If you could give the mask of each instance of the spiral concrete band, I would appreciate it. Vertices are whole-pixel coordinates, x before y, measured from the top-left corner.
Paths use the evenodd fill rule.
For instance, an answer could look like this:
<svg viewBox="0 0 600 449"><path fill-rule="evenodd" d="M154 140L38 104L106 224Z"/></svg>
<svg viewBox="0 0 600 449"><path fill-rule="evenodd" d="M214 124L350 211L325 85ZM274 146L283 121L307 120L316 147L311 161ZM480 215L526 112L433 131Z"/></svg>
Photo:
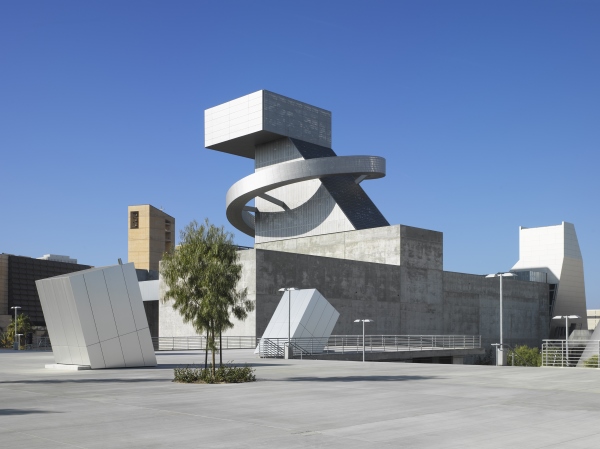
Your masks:
<svg viewBox="0 0 600 449"><path fill-rule="evenodd" d="M390 225L360 185L363 180L385 177L385 159L374 156L348 156L338 157L331 147L331 112L272 92L262 90L211 108L205 111L205 146L210 149L255 160L255 173L236 182L226 194L226 216L234 227L255 239L256 244L305 236L313 236L380 227ZM246 205L254 199L254 206Z"/></svg>
<svg viewBox="0 0 600 449"><path fill-rule="evenodd" d="M373 156L336 156L313 159L293 161L275 165L250 175L235 183L229 190L226 197L226 210L227 218L234 227L248 235L255 236L253 217L244 208L249 201L267 192L276 188L308 180L340 175L352 175L357 178L366 176L362 179L374 179L384 177L386 167L384 158Z"/></svg>

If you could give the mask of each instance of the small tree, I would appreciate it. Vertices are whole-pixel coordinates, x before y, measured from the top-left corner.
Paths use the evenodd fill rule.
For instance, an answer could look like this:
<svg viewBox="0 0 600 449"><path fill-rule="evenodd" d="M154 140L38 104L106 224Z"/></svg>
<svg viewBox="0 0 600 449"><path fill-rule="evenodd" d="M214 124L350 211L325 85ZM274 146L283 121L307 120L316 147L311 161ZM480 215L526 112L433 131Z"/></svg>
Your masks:
<svg viewBox="0 0 600 449"><path fill-rule="evenodd" d="M5 347L12 347L14 343L15 339L15 322L13 317L6 330L2 335L0 339L0 346ZM27 315L21 314L17 316L17 333L25 336L32 331L30 319Z"/></svg>
<svg viewBox="0 0 600 449"><path fill-rule="evenodd" d="M164 255L161 265L161 275L167 287L162 300L173 299L173 308L182 315L184 322L191 323L198 334L206 333L207 339L205 361L206 368L209 348L212 352L212 366L214 375L215 365L216 337L233 326L232 316L241 320L246 318L248 312L253 311L254 304L246 298L246 289L238 291L236 287L241 277L241 266L238 262L239 258L236 247L233 243L233 235L220 227L216 227L207 220L201 226L194 220L180 232L180 245L174 250ZM219 351L221 341L219 337Z"/></svg>
<svg viewBox="0 0 600 449"><path fill-rule="evenodd" d="M524 366L537 367L541 366L542 360L541 351L537 348L533 347L531 348L526 345L517 345L513 350L509 350L507 355L507 359L508 365L512 365L513 358L512 357L514 352L514 366Z"/></svg>

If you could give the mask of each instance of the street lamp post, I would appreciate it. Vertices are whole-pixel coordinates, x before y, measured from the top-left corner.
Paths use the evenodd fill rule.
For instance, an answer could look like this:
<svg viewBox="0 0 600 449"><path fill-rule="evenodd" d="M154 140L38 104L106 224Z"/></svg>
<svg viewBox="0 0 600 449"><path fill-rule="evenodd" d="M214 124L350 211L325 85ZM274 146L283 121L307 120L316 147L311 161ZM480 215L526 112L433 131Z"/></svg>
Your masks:
<svg viewBox="0 0 600 449"><path fill-rule="evenodd" d="M362 320L363 335L362 333L363 339L362 337L363 342L362 355L362 361L365 362L365 323L372 322L375 320L367 319L358 319L353 321L356 323L357 322L361 322Z"/></svg>
<svg viewBox="0 0 600 449"><path fill-rule="evenodd" d="M566 320L565 327L565 339L566 361L566 367L570 366L569 365L569 352L568 341L569 333L568 335L569 329L568 320L571 319L578 319L582 317L575 315L569 315L567 316L555 316L551 319L560 319L564 318Z"/></svg>
<svg viewBox="0 0 600 449"><path fill-rule="evenodd" d="M288 287L286 288L281 288L277 291L282 292L288 291L288 336L287 349L285 353L285 359L293 358L289 356L293 354L291 347L291 291L298 289L294 287Z"/></svg>
<svg viewBox="0 0 600 449"><path fill-rule="evenodd" d="M19 306L14 306L10 308L15 310L15 317L14 321L15 331L15 336L14 340L13 349L18 350L19 350L19 343L17 339L18 338L17 329L17 315L18 309L22 308Z"/></svg>
<svg viewBox="0 0 600 449"><path fill-rule="evenodd" d="M499 305L500 313L500 343L497 347L496 356L496 366L503 366L504 364L503 333L503 283L502 281L503 277L512 277L517 276L513 273L509 272L499 272L501 273L491 274L487 275L486 278L500 277L500 301Z"/></svg>

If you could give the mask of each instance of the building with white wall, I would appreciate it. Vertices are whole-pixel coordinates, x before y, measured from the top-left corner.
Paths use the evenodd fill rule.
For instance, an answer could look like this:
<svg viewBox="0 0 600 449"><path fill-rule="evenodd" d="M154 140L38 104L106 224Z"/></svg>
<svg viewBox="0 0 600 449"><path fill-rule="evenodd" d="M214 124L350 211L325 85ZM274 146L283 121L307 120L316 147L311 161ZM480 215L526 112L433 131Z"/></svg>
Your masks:
<svg viewBox="0 0 600 449"><path fill-rule="evenodd" d="M547 283L556 285L554 297L550 299L550 316L571 315L576 315L582 318L573 321L570 327L569 333L575 329L587 330L588 328L584 279L583 261L574 225L567 222L563 222L559 225L530 228L520 227L519 250L519 261L513 266L511 271L533 271L547 273ZM564 320L553 320L551 324L553 337L559 337L564 336Z"/></svg>

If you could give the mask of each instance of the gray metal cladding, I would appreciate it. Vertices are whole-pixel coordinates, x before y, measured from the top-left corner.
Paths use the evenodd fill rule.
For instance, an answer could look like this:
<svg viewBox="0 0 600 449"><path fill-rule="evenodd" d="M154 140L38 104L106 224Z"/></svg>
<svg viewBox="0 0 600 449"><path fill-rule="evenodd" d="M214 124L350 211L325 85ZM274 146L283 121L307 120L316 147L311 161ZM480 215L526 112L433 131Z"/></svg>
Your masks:
<svg viewBox="0 0 600 449"><path fill-rule="evenodd" d="M207 134L206 141L210 143L209 148L255 159L255 173L236 182L229 190L226 197L226 213L230 223L245 234L255 237L257 243L281 239L386 226L390 225L359 184L363 180L385 177L385 159L374 156L337 156L331 146L331 112L267 91L261 91L215 107L206 111ZM255 119L262 116L262 126L258 126ZM246 205L254 199L255 206Z"/></svg>
<svg viewBox="0 0 600 449"><path fill-rule="evenodd" d="M156 362L135 270L131 264L88 269L62 276L35 281L44 312L56 364L89 365L92 369L140 366L155 366Z"/></svg>

